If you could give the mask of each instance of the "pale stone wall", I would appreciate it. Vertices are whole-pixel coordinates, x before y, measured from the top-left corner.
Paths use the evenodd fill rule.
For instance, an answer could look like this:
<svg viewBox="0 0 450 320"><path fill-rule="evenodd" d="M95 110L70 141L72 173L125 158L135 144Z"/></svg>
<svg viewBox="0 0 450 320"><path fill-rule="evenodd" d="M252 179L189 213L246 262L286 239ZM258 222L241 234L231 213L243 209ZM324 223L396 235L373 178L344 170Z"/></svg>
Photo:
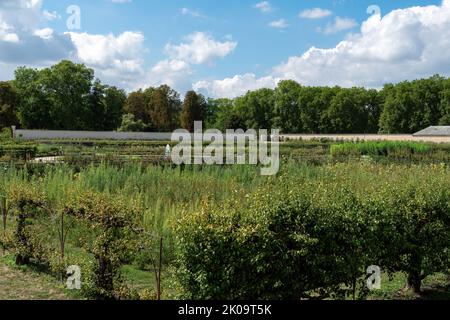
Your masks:
<svg viewBox="0 0 450 320"><path fill-rule="evenodd" d="M21 140L36 140L59 139L102 140L139 140L162 141L171 141L171 133L151 133L117 132L70 131L61 131L39 130L17 130L13 133L15 138Z"/></svg>
<svg viewBox="0 0 450 320"><path fill-rule="evenodd" d="M13 138L21 140L73 139L86 140L125 140L148 141L170 141L172 133L151 133L117 132L71 131L32 130L13 130ZM317 135L287 134L279 136L283 140L307 140L324 139L344 141L379 141L383 140L388 141L420 141L440 143L450 143L450 137L419 137L411 135L380 135L366 134Z"/></svg>
<svg viewBox="0 0 450 320"><path fill-rule="evenodd" d="M326 139L344 141L419 141L441 143L450 143L450 137L416 137L412 135L390 135L358 134L324 135L296 135L292 134L292 135L286 134L288 135L282 135L282 138L292 140L305 140Z"/></svg>

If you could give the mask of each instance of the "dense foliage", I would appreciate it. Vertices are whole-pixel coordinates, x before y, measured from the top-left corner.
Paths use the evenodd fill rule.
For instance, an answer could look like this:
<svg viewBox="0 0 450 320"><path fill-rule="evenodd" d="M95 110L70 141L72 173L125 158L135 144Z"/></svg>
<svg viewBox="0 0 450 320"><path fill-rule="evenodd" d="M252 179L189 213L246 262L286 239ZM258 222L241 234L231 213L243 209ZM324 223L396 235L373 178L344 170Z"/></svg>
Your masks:
<svg viewBox="0 0 450 320"><path fill-rule="evenodd" d="M89 193L82 193L71 197L69 201L64 206L64 214L75 217L80 220L86 223L88 232L82 239L83 245L94 257L96 262L93 269L94 280L93 285L94 290L92 294L98 299L108 299L121 298L117 293L117 285L121 283L121 273L120 269L126 258L128 250L133 252L133 236L138 232L134 230L133 219L137 218L137 213L132 206L128 206L118 198L105 197L101 194ZM92 242L87 240L93 239Z"/></svg>
<svg viewBox="0 0 450 320"><path fill-rule="evenodd" d="M186 95L183 105L181 116L181 126L190 132L194 132L194 121L203 121L205 117L206 102L203 96L198 94L194 91L189 91Z"/></svg>
<svg viewBox="0 0 450 320"><path fill-rule="evenodd" d="M16 70L13 84L19 96L19 101L17 107L17 112L20 123L23 127L33 129L92 130L113 130L119 126L123 111L123 107L126 97L125 91L112 87L103 86L99 81L94 79L94 71L81 64L75 64L69 61L63 61L51 67L40 70L22 67Z"/></svg>
<svg viewBox="0 0 450 320"><path fill-rule="evenodd" d="M163 85L157 88L148 88L144 91L140 90L135 92L130 93L125 103L125 112L133 115L136 121L142 121L148 130L163 132L169 132L175 129L179 128L179 120L181 109L181 101L178 93L166 85Z"/></svg>
<svg viewBox="0 0 450 320"><path fill-rule="evenodd" d="M0 129L5 127L9 127L13 125L18 125L17 113L16 109L18 105L19 101L19 97L16 91L12 85L8 82L0 82Z"/></svg>
<svg viewBox="0 0 450 320"><path fill-rule="evenodd" d="M202 95L189 90L182 103L179 93L166 85L151 87L126 94L123 90L104 85L94 78L94 71L80 64L75 64L69 61L63 61L52 67L40 70L25 68L17 68L14 81L0 83L0 128L19 123L22 128L39 129L105 130L129 129L148 131L168 132L182 127L190 130L194 120L204 120L206 128L227 129L264 129L279 128L284 133L413 133L432 125L450 125L450 80L436 75L431 78L385 85L381 90L358 88L324 87L308 87L291 80L281 80L276 88L251 91L234 99L204 99Z"/></svg>
<svg viewBox="0 0 450 320"><path fill-rule="evenodd" d="M408 284L418 292L423 279L434 272L446 272L450 266L450 178L448 170L441 166L417 167L358 165L327 166L306 174L293 177L286 174L275 184L262 188L250 196L244 204L239 201L232 201L226 205L205 204L196 214L186 215L179 222L176 230L179 252L180 282L187 299L298 299L308 297L326 297L358 292L364 295L366 269L373 264L379 266L386 272L402 271L408 274Z"/></svg>
<svg viewBox="0 0 450 320"><path fill-rule="evenodd" d="M369 265L379 265L384 274L403 272L408 275L408 284L418 292L425 276L447 271L450 267L449 254L450 170L444 165L384 165L362 161L317 166L286 159L279 177L261 177L257 169L250 166L174 168L159 166L124 165L120 167L103 164L84 167L27 165L22 168L4 167L0 176L0 195L6 194L7 222L7 229L1 240L2 246L16 257L19 264L35 264L47 269L59 279L68 265L79 265L82 271L83 296L98 298L155 298L154 274L159 256L159 238L163 237L163 297L171 297L241 299L259 298L280 299L316 298L353 296L364 298L367 293L364 274ZM129 279L129 269L146 277L137 288Z"/></svg>

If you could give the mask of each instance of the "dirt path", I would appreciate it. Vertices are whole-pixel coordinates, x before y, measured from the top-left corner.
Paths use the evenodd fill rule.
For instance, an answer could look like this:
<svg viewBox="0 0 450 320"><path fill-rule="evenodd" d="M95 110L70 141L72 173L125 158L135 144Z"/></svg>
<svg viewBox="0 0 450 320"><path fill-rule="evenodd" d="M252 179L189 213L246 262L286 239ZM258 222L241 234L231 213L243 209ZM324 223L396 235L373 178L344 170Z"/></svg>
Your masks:
<svg viewBox="0 0 450 320"><path fill-rule="evenodd" d="M70 299L63 291L61 288L61 284L49 277L34 274L31 272L25 272L8 267L0 262L0 300L66 300Z"/></svg>

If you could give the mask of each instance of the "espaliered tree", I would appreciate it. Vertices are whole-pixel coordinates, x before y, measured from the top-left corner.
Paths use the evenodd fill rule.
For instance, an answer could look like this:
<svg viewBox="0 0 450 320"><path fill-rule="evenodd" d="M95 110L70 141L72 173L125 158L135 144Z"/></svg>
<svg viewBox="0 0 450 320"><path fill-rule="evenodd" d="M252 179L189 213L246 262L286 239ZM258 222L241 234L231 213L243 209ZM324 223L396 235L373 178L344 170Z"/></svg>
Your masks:
<svg viewBox="0 0 450 320"><path fill-rule="evenodd" d="M16 219L16 227L14 235L14 242L13 247L16 258L16 265L25 265L30 263L34 255L33 243L30 238L29 227L33 224L33 220L39 212L44 210L45 206L45 197L34 185L18 185L11 189L8 195L9 207Z"/></svg>
<svg viewBox="0 0 450 320"><path fill-rule="evenodd" d="M204 98L201 94L198 94L194 91L189 91L186 95L184 100L183 107L181 115L181 126L190 132L194 132L194 121L203 121L205 117L206 106L206 102Z"/></svg>
<svg viewBox="0 0 450 320"><path fill-rule="evenodd" d="M6 235L7 223L9 208L8 209L7 195L3 193L1 189L0 190L0 210L2 218L2 236L1 245L3 249L3 254L5 253L6 247Z"/></svg>
<svg viewBox="0 0 450 320"><path fill-rule="evenodd" d="M67 203L64 210L64 214L75 217L81 221L85 221L89 227L89 229L95 236L93 243L86 243L87 248L94 256L96 263L93 271L94 275L95 298L100 299L116 299L121 295L117 294L118 287L121 283L121 273L120 269L123 263L123 260L128 250L132 250L135 248L130 248L133 242L128 241L132 235L139 231L133 228L133 217L137 216L136 212L120 200L107 198L99 194L93 193L83 193L72 197Z"/></svg>

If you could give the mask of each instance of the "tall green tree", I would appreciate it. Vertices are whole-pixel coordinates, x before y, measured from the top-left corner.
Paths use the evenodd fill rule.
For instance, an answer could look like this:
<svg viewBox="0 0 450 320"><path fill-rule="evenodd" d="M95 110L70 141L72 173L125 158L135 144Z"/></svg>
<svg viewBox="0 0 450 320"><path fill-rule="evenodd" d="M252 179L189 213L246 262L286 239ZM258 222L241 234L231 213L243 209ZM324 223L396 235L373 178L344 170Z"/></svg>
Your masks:
<svg viewBox="0 0 450 320"><path fill-rule="evenodd" d="M411 82L407 81L394 85L385 86L386 98L383 111L380 118L380 128L382 132L391 133L413 133L421 130L429 126L438 124L442 117L442 91L444 87L444 79L438 75L427 79L416 80Z"/></svg>
<svg viewBox="0 0 450 320"><path fill-rule="evenodd" d="M0 82L0 129L14 125L18 125L18 120L16 112L19 101L19 97L16 91L13 87L10 82Z"/></svg>
<svg viewBox="0 0 450 320"><path fill-rule="evenodd" d="M450 78L445 81L445 83L443 89L441 93L440 110L440 115L441 117L439 123L440 125L449 126L450 124Z"/></svg>
<svg viewBox="0 0 450 320"><path fill-rule="evenodd" d="M70 130L83 130L90 126L85 121L85 115L91 113L92 107L88 102L91 90L94 85L94 71L81 64L76 64L69 61L63 61L47 69L43 69L40 73L39 81L42 86L42 90L50 102L50 115L54 123L53 129Z"/></svg>
<svg viewBox="0 0 450 320"><path fill-rule="evenodd" d="M286 133L297 133L302 132L303 128L300 115L299 99L302 89L302 87L296 82L292 80L283 80L285 81L280 81L274 93L274 113L273 126Z"/></svg>
<svg viewBox="0 0 450 320"><path fill-rule="evenodd" d="M179 120L181 109L181 102L179 94L168 86L166 85L162 85L152 91L151 97L148 104L149 113L152 125L155 130L162 132L169 132L179 127Z"/></svg>
<svg viewBox="0 0 450 320"><path fill-rule="evenodd" d="M36 69L21 67L15 71L15 79L12 83L16 89L19 96L19 104L17 112L20 124L23 128L34 129L50 129L54 128L54 122L50 112L51 106L49 97L42 89L40 78L40 71Z"/></svg>
<svg viewBox="0 0 450 320"><path fill-rule="evenodd" d="M323 111L326 107L321 99L322 95L322 88L316 87L304 87L299 93L297 101L298 110L300 119L300 123L302 124L302 131L297 133L318 133L319 131L321 115Z"/></svg>
<svg viewBox="0 0 450 320"><path fill-rule="evenodd" d="M390 134L403 133L407 133L411 132L410 123L411 125L411 114L415 108L415 104L413 88L411 86L409 82L403 82L393 86L385 86L386 97L383 111L380 118L380 128L381 132Z"/></svg>
<svg viewBox="0 0 450 320"><path fill-rule="evenodd" d="M101 131L105 130L106 116L106 106L104 98L104 93L105 87L99 82L101 81L96 81L93 85L91 91L87 97L87 106L89 106L84 114L84 119L81 120L83 129L86 130L97 130Z"/></svg>
<svg viewBox="0 0 450 320"><path fill-rule="evenodd" d="M49 68L39 70L27 68L20 68L16 70L14 84L20 97L19 101L18 114L21 125L26 128L33 129L87 130L115 130L120 125L126 96L125 91L103 85L99 80L94 78L94 71L82 64L78 64L68 61L63 61Z"/></svg>
<svg viewBox="0 0 450 320"><path fill-rule="evenodd" d="M146 95L142 90L138 90L129 94L127 98L125 103L124 110L126 114L132 114L136 120L140 120L147 124L150 122L150 114L148 109L148 105L149 101Z"/></svg>
<svg viewBox="0 0 450 320"><path fill-rule="evenodd" d="M231 122L230 119L235 112L234 105L234 100L226 98L215 99L209 98L207 101L205 116L205 127L208 129L216 129L220 130L224 132L228 129L234 129L243 128L239 126L235 127Z"/></svg>
<svg viewBox="0 0 450 320"><path fill-rule="evenodd" d="M105 115L104 130L109 131L116 130L121 124L124 111L125 102L127 98L126 92L122 89L120 89L114 86L110 86L105 88L104 93Z"/></svg>
<svg viewBox="0 0 450 320"><path fill-rule="evenodd" d="M304 118L311 116L314 120L313 125L317 125L317 131L311 133L332 133L332 125L329 121L330 119L328 111L334 98L343 88L337 87L321 87L316 89L318 94L312 98L312 103L308 103L307 106L306 112L303 117Z"/></svg>
<svg viewBox="0 0 450 320"><path fill-rule="evenodd" d="M274 111L274 90L265 88L254 91L250 91L245 95L235 99L235 110L240 118L245 120L245 128L241 129L272 129L273 125Z"/></svg>
<svg viewBox="0 0 450 320"><path fill-rule="evenodd" d="M204 97L200 94L198 94L194 91L187 91L183 104L181 115L181 126L190 132L194 132L194 121L204 121L206 108L206 101Z"/></svg>
<svg viewBox="0 0 450 320"><path fill-rule="evenodd" d="M367 113L367 130L364 132L377 134L380 130L379 125L379 121L383 108L384 101L385 97L382 91L380 92L374 89L369 89L366 93L364 108Z"/></svg>
<svg viewBox="0 0 450 320"><path fill-rule="evenodd" d="M330 133L363 133L367 132L368 114L366 111L365 90L358 88L351 89L341 89L333 98L324 115L324 119L327 124L327 131Z"/></svg>
<svg viewBox="0 0 450 320"><path fill-rule="evenodd" d="M92 129L90 124L93 111L91 103L91 98L92 88L95 87L94 76L94 71L86 67L82 64L76 64L69 61L63 61L49 68L40 70L25 68L20 68L16 71L14 84L20 96L19 113L19 118L22 126L33 129L46 129L79 130ZM97 119L100 124L103 119Z"/></svg>

